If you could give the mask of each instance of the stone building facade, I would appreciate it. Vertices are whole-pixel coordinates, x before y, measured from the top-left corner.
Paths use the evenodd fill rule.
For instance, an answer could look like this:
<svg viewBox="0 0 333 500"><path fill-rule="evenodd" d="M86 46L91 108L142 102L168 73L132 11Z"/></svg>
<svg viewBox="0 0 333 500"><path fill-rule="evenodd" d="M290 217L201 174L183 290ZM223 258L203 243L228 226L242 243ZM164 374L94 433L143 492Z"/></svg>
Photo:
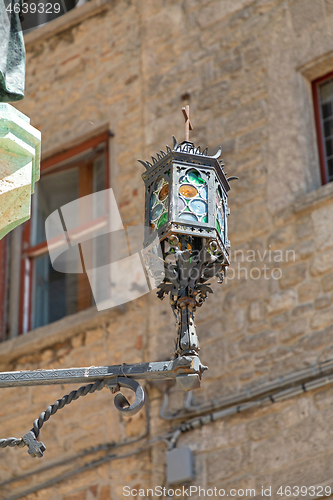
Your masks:
<svg viewBox="0 0 333 500"><path fill-rule="evenodd" d="M31 118L31 124L42 132L42 162L107 129L111 131L108 157L110 178L124 225L143 224L144 188L138 158L146 159L172 141L172 135L183 140L182 105L190 103L194 143L215 151L221 143L227 174L239 176L229 193L229 237L231 241L231 268L223 285L214 284L214 293L195 315L203 363L209 366L200 388L187 401L172 383L145 383L149 404L138 415L124 420L113 406L113 397L106 389L72 403L50 419L40 432L47 449L43 458L32 460L24 448L0 450L0 499L113 500L127 498L124 486L136 491L166 486L166 435L191 419L229 408L215 422L208 418L179 436L175 448L187 446L193 451L195 476L190 486L227 491L228 496L243 497L242 490L255 489L255 497L262 497L262 487L274 500L290 496L301 496L294 487L305 487L303 498L318 497L333 486L333 389L329 379L333 357L333 183L322 184L312 88L312 82L333 72L333 0L182 0L93 0L25 36L27 55L26 97L17 107ZM93 306L21 335L11 334L0 346L0 371L117 364L171 359L176 326L166 298L162 303L153 292L121 306L98 313ZM73 389L72 386L1 389L1 437L22 436L44 408ZM245 410L243 405L266 397L265 404ZM280 401L273 394L294 387L289 396ZM198 490L191 498L204 498Z"/></svg>

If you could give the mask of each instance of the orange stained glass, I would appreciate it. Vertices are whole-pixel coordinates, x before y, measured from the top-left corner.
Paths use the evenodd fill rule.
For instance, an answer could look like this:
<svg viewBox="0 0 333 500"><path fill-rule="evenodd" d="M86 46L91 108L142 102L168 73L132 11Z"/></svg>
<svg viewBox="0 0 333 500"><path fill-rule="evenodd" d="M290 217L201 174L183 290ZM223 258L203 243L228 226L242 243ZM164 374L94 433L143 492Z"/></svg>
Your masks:
<svg viewBox="0 0 333 500"><path fill-rule="evenodd" d="M169 184L167 184L163 186L159 194L159 199L160 201L164 201L167 197L169 192Z"/></svg>
<svg viewBox="0 0 333 500"><path fill-rule="evenodd" d="M195 197L198 193L197 189L194 187L190 185L182 185L179 190L179 191L183 196L187 198L191 198Z"/></svg>

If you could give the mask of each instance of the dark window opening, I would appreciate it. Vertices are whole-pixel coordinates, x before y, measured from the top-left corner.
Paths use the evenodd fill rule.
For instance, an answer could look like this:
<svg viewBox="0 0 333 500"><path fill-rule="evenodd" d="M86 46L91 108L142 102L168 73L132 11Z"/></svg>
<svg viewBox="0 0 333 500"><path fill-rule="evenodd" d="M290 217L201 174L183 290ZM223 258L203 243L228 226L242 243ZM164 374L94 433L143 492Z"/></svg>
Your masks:
<svg viewBox="0 0 333 500"><path fill-rule="evenodd" d="M313 82L313 91L318 142L319 157L320 159L321 175L323 184L333 181L333 74L330 74Z"/></svg>
<svg viewBox="0 0 333 500"><path fill-rule="evenodd" d="M23 0L22 11L23 20L21 22L22 30L26 33L35 28L51 21L65 14L77 6L78 0Z"/></svg>

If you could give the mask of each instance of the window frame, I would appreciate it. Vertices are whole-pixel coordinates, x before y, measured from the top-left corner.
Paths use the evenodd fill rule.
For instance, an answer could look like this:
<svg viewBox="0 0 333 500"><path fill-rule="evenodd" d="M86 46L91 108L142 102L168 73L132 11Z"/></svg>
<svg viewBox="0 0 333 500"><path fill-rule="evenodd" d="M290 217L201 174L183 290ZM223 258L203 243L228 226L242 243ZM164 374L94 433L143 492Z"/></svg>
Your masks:
<svg viewBox="0 0 333 500"><path fill-rule="evenodd" d="M7 291L8 293L7 287L9 275L9 271L8 267L9 259L8 245L10 240L10 234L6 234L0 241L0 267L1 271L0 276L0 342L6 340L7 331L7 306L8 298Z"/></svg>
<svg viewBox="0 0 333 500"><path fill-rule="evenodd" d="M23 229L21 249L20 291L19 306L19 335L26 333L31 330L33 298L33 259L46 253L47 245L46 240L31 247L30 240L32 227L33 207L32 205L30 219L24 224ZM55 172L59 172L77 166L80 168L80 157L75 162L75 157L91 149L93 150L104 143L105 165L105 188L108 189L110 185L109 160L109 138L113 135L107 130L72 147L67 148L60 152L54 154L41 162L41 175ZM79 312L91 306L92 293L89 287L89 296L83 291L87 289L87 278L86 274L78 274L78 299L84 297L78 307ZM92 193L81 180L79 183L79 198ZM79 178L81 179L88 173L79 169ZM67 166L62 164L72 159L74 160ZM87 303L90 296L90 304Z"/></svg>
<svg viewBox="0 0 333 500"><path fill-rule="evenodd" d="M323 83L326 80L333 78L333 71L328 73L323 76L318 78L312 82L312 90L314 109L315 121L317 140L319 160L320 169L322 185L329 184L327 173L325 157L325 145L321 114L320 108L319 91L319 84Z"/></svg>

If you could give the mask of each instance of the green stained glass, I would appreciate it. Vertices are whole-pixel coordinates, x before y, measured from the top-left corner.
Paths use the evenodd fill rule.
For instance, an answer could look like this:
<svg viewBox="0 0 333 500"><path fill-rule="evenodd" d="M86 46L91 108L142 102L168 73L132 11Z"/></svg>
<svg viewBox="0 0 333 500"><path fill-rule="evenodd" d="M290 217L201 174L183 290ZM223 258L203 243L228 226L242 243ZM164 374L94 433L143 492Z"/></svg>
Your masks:
<svg viewBox="0 0 333 500"><path fill-rule="evenodd" d="M201 177L199 173L195 170L190 170L192 171L188 172L187 176L190 182L194 184L199 185L205 184L205 182Z"/></svg>
<svg viewBox="0 0 333 500"><path fill-rule="evenodd" d="M221 234L221 229L218 219L216 219L216 228L219 234Z"/></svg>
<svg viewBox="0 0 333 500"><path fill-rule="evenodd" d="M159 228L163 225L168 222L168 213L166 212L164 212L160 218L158 222L158 228Z"/></svg>
<svg viewBox="0 0 333 500"><path fill-rule="evenodd" d="M203 217L201 217L201 221L205 223L208 223L208 216L206 215Z"/></svg>

